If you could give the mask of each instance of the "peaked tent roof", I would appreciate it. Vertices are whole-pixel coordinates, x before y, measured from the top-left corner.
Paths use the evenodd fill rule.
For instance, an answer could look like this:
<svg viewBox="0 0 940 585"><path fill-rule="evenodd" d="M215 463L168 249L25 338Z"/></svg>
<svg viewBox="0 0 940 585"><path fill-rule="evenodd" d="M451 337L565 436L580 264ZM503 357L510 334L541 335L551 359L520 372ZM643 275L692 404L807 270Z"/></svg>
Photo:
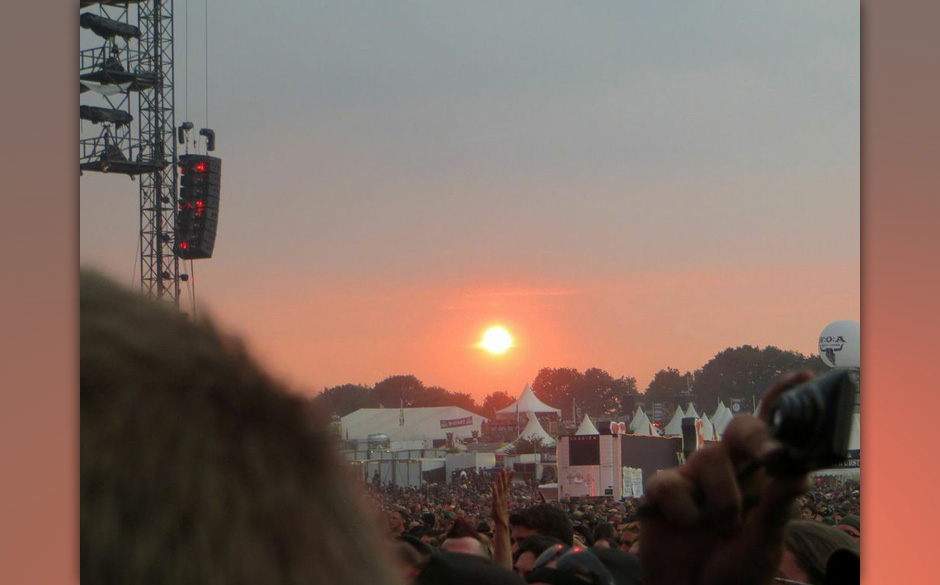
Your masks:
<svg viewBox="0 0 940 585"><path fill-rule="evenodd" d="M718 405L714 413L711 418L713 422L719 418L719 415L724 411L729 409L724 405L722 401L719 401Z"/></svg>
<svg viewBox="0 0 940 585"><path fill-rule="evenodd" d="M732 419L733 415L730 409L726 408L720 412L716 414L712 421L716 434L719 438L723 434L725 429Z"/></svg>
<svg viewBox="0 0 940 585"><path fill-rule="evenodd" d="M498 410L496 414L515 414L516 412L525 413L529 412L537 414L550 413L561 414L561 410L550 406L541 401L534 393L529 385L527 384L517 400L512 404L502 409Z"/></svg>
<svg viewBox="0 0 940 585"><path fill-rule="evenodd" d="M670 421L663 430L663 436L681 436L682 432L682 428L681 424L682 420L686 415L682 411L681 407L677 407L676 411Z"/></svg>
<svg viewBox="0 0 940 585"><path fill-rule="evenodd" d="M555 439L550 436L544 429L533 412L528 413L528 421L525 427L515 440L496 451L502 451L506 448L514 444L523 438L529 439L542 438L542 444L548 446L555 445Z"/></svg>
<svg viewBox="0 0 940 585"><path fill-rule="evenodd" d="M700 419L702 422L702 426L701 433L705 440L717 440L714 427L712 423L708 418L707 414L703 414Z"/></svg>
<svg viewBox="0 0 940 585"><path fill-rule="evenodd" d="M642 424L643 418L647 418L648 423L648 418L643 411L641 406L638 406L635 414L628 427L630 431L636 430L637 425Z"/></svg>
<svg viewBox="0 0 940 585"><path fill-rule="evenodd" d="M699 416L695 409L693 404L690 402L685 416L687 417L691 417L698 418Z"/></svg>
<svg viewBox="0 0 940 585"><path fill-rule="evenodd" d="M581 424L575 433L575 435L599 435L599 432L596 427L592 422L586 413Z"/></svg>
<svg viewBox="0 0 940 585"><path fill-rule="evenodd" d="M659 430L654 427L646 414L641 411L639 412L640 418L635 427L631 426L631 434L645 436L660 436Z"/></svg>

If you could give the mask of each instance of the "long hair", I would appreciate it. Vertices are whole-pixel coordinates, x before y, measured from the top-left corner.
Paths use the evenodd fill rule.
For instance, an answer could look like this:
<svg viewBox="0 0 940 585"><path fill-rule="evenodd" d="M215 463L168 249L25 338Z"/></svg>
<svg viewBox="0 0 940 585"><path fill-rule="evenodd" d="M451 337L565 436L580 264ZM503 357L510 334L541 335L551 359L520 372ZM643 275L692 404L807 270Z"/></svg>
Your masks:
<svg viewBox="0 0 940 585"><path fill-rule="evenodd" d="M858 553L858 544L854 539L835 528L815 521L803 520L794 520L788 523L785 539L785 546L795 557L799 566L807 575L811 584L816 585L825 585L826 577L826 565L831 554L838 549L848 549Z"/></svg>

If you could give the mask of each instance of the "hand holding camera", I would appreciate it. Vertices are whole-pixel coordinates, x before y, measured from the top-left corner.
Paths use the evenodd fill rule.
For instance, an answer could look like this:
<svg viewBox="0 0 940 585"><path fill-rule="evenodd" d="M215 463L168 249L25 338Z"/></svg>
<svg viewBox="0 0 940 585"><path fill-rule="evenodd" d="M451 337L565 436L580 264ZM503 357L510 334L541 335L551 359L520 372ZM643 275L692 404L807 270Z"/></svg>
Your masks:
<svg viewBox="0 0 940 585"><path fill-rule="evenodd" d="M846 456L855 385L846 372L836 372L814 379L810 373L791 374L780 379L764 396L761 417L738 416L727 426L721 443L707 445L693 454L683 466L658 473L647 483L639 549L648 584L745 584L770 583L781 559L783 538L792 502L809 487L807 473L838 461Z"/></svg>

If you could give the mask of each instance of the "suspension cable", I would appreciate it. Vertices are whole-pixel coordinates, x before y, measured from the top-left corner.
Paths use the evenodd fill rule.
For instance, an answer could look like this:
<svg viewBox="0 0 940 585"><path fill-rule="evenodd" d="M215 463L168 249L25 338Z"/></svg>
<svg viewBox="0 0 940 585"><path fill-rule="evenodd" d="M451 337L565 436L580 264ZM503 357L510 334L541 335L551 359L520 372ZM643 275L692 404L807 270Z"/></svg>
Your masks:
<svg viewBox="0 0 940 585"><path fill-rule="evenodd" d="M194 267L193 261L194 260L190 259L190 280L189 278L190 284L191 305L192 309L192 320L195 321L196 319L196 297Z"/></svg>
<svg viewBox="0 0 940 585"><path fill-rule="evenodd" d="M206 109L206 127L210 127L209 118L209 40L208 29L209 17L208 0L205 0L205 77Z"/></svg>
<svg viewBox="0 0 940 585"><path fill-rule="evenodd" d="M135 278L137 271L137 265L140 255L140 238L137 238L137 245L135 251L133 262L131 280L131 287L133 287L134 283L140 281Z"/></svg>
<svg viewBox="0 0 940 585"><path fill-rule="evenodd" d="M185 35L184 40L184 66L185 88L184 92L185 96L184 115L184 121L188 121L189 89L189 38L190 34L189 27L189 0L184 0L185 7L184 12Z"/></svg>

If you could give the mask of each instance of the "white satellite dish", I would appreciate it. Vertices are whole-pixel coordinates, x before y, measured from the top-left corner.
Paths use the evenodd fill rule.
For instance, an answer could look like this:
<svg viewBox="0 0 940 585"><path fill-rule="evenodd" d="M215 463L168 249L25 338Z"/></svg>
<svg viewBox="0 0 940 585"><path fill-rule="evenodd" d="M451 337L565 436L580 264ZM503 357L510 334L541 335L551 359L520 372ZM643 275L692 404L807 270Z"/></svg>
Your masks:
<svg viewBox="0 0 940 585"><path fill-rule="evenodd" d="M848 368L860 368L860 325L857 321L845 320L839 320L828 324L820 334L818 344L820 357L829 367Z"/></svg>

